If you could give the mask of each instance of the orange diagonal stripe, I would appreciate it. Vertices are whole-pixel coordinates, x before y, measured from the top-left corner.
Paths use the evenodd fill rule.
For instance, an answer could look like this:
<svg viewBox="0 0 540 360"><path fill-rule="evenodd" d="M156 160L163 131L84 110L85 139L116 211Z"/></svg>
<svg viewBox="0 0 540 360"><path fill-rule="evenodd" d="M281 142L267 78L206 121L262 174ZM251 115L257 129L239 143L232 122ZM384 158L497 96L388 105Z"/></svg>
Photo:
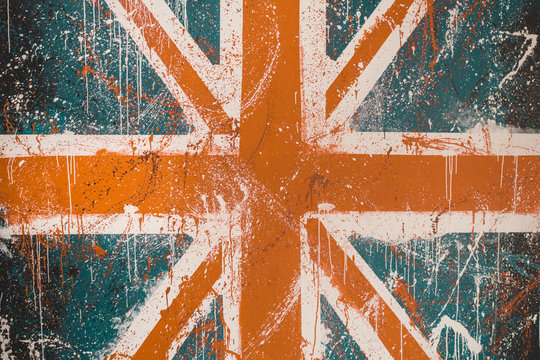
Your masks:
<svg viewBox="0 0 540 360"><path fill-rule="evenodd" d="M378 299L379 306L371 311L367 319L378 334L382 342L393 358L399 359L402 353L407 355L407 358L422 359L430 359L418 343L402 324L396 315L380 296L377 291L355 265L351 258L346 256L335 240L329 235L323 225L318 223L318 219L309 219L307 225L308 239L313 260L319 258L317 252L320 251L320 265L326 273L330 276L332 284L339 289L344 301L362 312L368 302L374 298Z"/></svg>
<svg viewBox="0 0 540 360"><path fill-rule="evenodd" d="M382 17L376 23L373 27L367 30L366 34L355 47L354 54L343 70L333 82L326 93L326 116L329 117L336 108L360 75L379 50L396 26L401 25L413 0L396 0Z"/></svg>
<svg viewBox="0 0 540 360"><path fill-rule="evenodd" d="M205 297L212 291L212 286L218 279L221 274L222 268L222 254L220 245L218 254L211 253L199 267L190 279L180 285L180 293L175 299L171 299L171 304L167 309L162 311L160 320L146 339L133 357L133 360L162 359L167 359L169 348L179 332L189 319Z"/></svg>

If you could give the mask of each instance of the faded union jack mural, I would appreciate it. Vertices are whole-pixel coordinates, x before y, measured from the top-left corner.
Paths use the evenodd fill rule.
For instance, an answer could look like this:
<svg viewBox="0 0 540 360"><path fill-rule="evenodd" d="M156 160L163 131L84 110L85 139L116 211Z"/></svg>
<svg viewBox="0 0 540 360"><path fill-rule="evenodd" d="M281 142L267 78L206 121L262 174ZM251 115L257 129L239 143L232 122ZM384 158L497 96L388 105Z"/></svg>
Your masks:
<svg viewBox="0 0 540 360"><path fill-rule="evenodd" d="M533 0L1 0L0 15L0 359L277 359L538 359L540 330L540 83L540 2Z"/></svg>

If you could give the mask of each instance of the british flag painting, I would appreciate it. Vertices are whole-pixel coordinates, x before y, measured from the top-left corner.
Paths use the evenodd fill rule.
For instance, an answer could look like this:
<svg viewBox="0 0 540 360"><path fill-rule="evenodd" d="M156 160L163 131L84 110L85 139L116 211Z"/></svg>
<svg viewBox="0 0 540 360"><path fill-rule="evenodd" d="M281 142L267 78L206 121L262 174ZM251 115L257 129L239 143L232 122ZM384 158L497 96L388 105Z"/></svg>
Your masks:
<svg viewBox="0 0 540 360"><path fill-rule="evenodd" d="M149 359L277 360L426 359L540 359L540 2L531 0L1 0L0 15L0 359Z"/></svg>

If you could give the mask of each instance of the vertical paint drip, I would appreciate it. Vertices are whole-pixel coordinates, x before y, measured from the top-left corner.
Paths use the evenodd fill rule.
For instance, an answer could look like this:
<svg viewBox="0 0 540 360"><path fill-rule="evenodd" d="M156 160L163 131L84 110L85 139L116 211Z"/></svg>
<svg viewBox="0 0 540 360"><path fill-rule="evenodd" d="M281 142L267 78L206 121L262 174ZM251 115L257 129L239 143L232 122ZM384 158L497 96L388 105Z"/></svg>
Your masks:
<svg viewBox="0 0 540 360"><path fill-rule="evenodd" d="M118 95L119 109L120 127L119 131L121 135L122 133L123 121L123 115L122 94L122 38L120 30L119 29L119 34L117 40L118 40L119 48L119 53L118 64L119 68L118 81Z"/></svg>
<svg viewBox="0 0 540 360"><path fill-rule="evenodd" d="M445 196L447 200L448 198L448 163L448 158L449 157L445 156Z"/></svg>
<svg viewBox="0 0 540 360"><path fill-rule="evenodd" d="M138 275L137 256L137 238L135 234L133 236L133 246L134 246L133 250L134 256L133 254L134 260L134 275L135 279L139 279Z"/></svg>
<svg viewBox="0 0 540 360"><path fill-rule="evenodd" d="M416 298L416 266L413 266L413 298ZM416 263L415 255L416 255L417 248L417 244L415 241L414 245L413 260L413 264Z"/></svg>
<svg viewBox="0 0 540 360"><path fill-rule="evenodd" d="M453 171L454 165L453 167L454 160L453 155L449 155L448 157L449 165L448 163L449 177L449 182L448 187L449 185L448 193L449 211L451 211L452 192L453 178Z"/></svg>
<svg viewBox="0 0 540 360"><path fill-rule="evenodd" d="M115 31L115 25L114 20L112 14L110 14L109 18L108 22L109 21L111 25L108 32L109 34L109 50L112 50L113 39ZM106 23L108 23L107 20Z"/></svg>
<svg viewBox="0 0 540 360"><path fill-rule="evenodd" d="M199 349L198 342L199 344L198 339L198 330L197 332L195 328L195 337L196 341L195 352L195 359L198 360L198 347Z"/></svg>
<svg viewBox="0 0 540 360"><path fill-rule="evenodd" d="M8 47L8 52L11 52L11 48L10 33L10 0L7 0L7 29Z"/></svg>
<svg viewBox="0 0 540 360"><path fill-rule="evenodd" d="M187 8L187 0L182 0L183 14L184 28L185 26L186 31L190 32L189 31L188 23Z"/></svg>
<svg viewBox="0 0 540 360"><path fill-rule="evenodd" d="M480 299L479 300L480 292L480 287L481 279L479 275L475 278L476 291L475 296L476 318L476 340L479 341L480 339L479 319L479 315ZM477 268L478 266L478 259L477 261Z"/></svg>
<svg viewBox="0 0 540 360"><path fill-rule="evenodd" d="M176 253L175 248L176 248L175 244L175 240L176 238L175 234L171 234L170 237L171 241L171 245L172 261L173 266L176 259Z"/></svg>
<svg viewBox="0 0 540 360"><path fill-rule="evenodd" d="M50 281L49 263L49 255L50 239L48 235L46 236L47 242L46 258L47 262L47 282L51 282Z"/></svg>
<svg viewBox="0 0 540 360"><path fill-rule="evenodd" d="M35 290L36 284L35 262L34 249L32 234L28 233L29 241L30 239L31 257L31 262L32 282L32 288L34 300L34 310L37 311L37 305L36 288Z"/></svg>
<svg viewBox="0 0 540 360"><path fill-rule="evenodd" d="M42 302L42 294L41 287L42 289L41 278L41 265L40 267L41 259L41 245L40 247L41 242L36 237L37 251L37 267L38 289L39 312L40 322L40 337L41 351L40 358L44 358L44 348L43 327L43 323Z"/></svg>
<svg viewBox="0 0 540 360"><path fill-rule="evenodd" d="M87 66L87 40L86 19L86 0L83 0L83 37L84 59L84 68L86 72ZM83 77L85 78L86 96L86 111L88 114L89 110L89 95L88 74Z"/></svg>
<svg viewBox="0 0 540 360"><path fill-rule="evenodd" d="M13 182L13 164L15 160L15 158L9 158L7 167L8 177L9 183L12 184Z"/></svg>
<svg viewBox="0 0 540 360"><path fill-rule="evenodd" d="M445 331L446 340L445 341L445 351L446 349L445 360L449 359L448 358L448 348L449 350L448 343L448 332L449 334L448 327Z"/></svg>
<svg viewBox="0 0 540 360"><path fill-rule="evenodd" d="M501 163L500 180L500 188L502 188L503 178L504 161L504 155L502 155L501 159Z"/></svg>
<svg viewBox="0 0 540 360"><path fill-rule="evenodd" d="M345 252L344 253L344 261L343 278L343 283L346 284L346 280L347 266L347 256Z"/></svg>
<svg viewBox="0 0 540 360"><path fill-rule="evenodd" d="M129 241L129 234L126 234L126 246L127 256L128 274L129 280L131 283L131 271L130 258Z"/></svg>
<svg viewBox="0 0 540 360"><path fill-rule="evenodd" d="M139 49L136 53L137 63L137 81L136 79L137 85L137 126L139 131L140 131L139 126L140 128L140 109L141 89L141 62L142 62Z"/></svg>
<svg viewBox="0 0 540 360"><path fill-rule="evenodd" d="M330 270L332 274L333 272L333 264L332 260L331 245L330 236L327 231L326 234L328 250L329 254L328 255L330 266Z"/></svg>
<svg viewBox="0 0 540 360"><path fill-rule="evenodd" d="M69 203L69 207L70 211L69 214L71 217L72 211L72 201L71 188L70 171L70 167L69 156L66 156L66 161L67 177L68 187Z"/></svg>
<svg viewBox="0 0 540 360"><path fill-rule="evenodd" d="M73 183L76 184L76 161L75 156L72 156L72 171Z"/></svg>
<svg viewBox="0 0 540 360"><path fill-rule="evenodd" d="M514 212L516 211L517 201L517 190L518 172L518 156L516 156L514 157L515 163L515 167L514 186L513 207Z"/></svg>
<svg viewBox="0 0 540 360"><path fill-rule="evenodd" d="M497 280L500 281L500 233L497 233Z"/></svg>
<svg viewBox="0 0 540 360"><path fill-rule="evenodd" d="M403 360L403 323L400 322L400 356L401 360Z"/></svg>
<svg viewBox="0 0 540 360"><path fill-rule="evenodd" d="M406 276L407 283L411 284L410 283L410 261L407 261L407 271L405 272ZM408 254L412 254L411 247L411 243L409 242L406 244L407 248L407 252Z"/></svg>
<svg viewBox="0 0 540 360"><path fill-rule="evenodd" d="M125 72L126 80L125 78L126 90L126 102L125 100L126 108L126 133L130 134L129 133L130 129L129 128L129 37L127 31L125 33L126 46L125 44L126 49L125 62L126 71Z"/></svg>
<svg viewBox="0 0 540 360"><path fill-rule="evenodd" d="M92 34L93 38L93 42L92 46L93 48L93 52L96 53L96 47L95 49L96 43L96 37L95 39L96 31L96 17L95 8L95 4L92 0L92 8L93 26L93 32Z"/></svg>
<svg viewBox="0 0 540 360"><path fill-rule="evenodd" d="M457 270L456 291L456 309L455 318L457 322L459 318L459 302L460 284L460 280L461 276L460 271L460 242L458 238L457 243ZM458 354L459 350L459 346L458 341L459 337L455 337L454 340L454 350L455 354Z"/></svg>

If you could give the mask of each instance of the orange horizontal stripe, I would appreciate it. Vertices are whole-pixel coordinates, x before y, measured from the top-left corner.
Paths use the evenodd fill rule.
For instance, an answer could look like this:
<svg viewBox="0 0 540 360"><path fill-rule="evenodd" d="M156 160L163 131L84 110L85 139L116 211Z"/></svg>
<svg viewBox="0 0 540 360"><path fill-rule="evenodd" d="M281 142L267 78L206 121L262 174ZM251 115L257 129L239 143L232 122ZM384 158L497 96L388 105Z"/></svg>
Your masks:
<svg viewBox="0 0 540 360"><path fill-rule="evenodd" d="M338 211L425 211L442 212L450 210L459 211L479 211L483 210L524 213L539 213L540 206L540 156L505 157L487 156L462 156L454 157L454 168L457 161L457 169L450 175L447 171L446 158L442 156L413 156L397 155L393 156L345 155L322 155L314 167L321 176L320 185L316 184L310 192L310 209L315 210L318 203L325 202L335 204Z"/></svg>
<svg viewBox="0 0 540 360"><path fill-rule="evenodd" d="M122 156L106 154L98 156L82 157L31 157L15 161L13 166L9 166L9 159L0 159L0 204L6 207L13 222L18 217L30 215L61 214L74 214L100 214L123 213L124 205L130 204L138 207L141 213L187 213L196 215L219 211L219 203L214 194L216 190L229 202L235 201L244 197L239 187L227 178L221 179L219 175L228 173L227 157L201 155L191 156L161 156L154 154L143 156ZM207 194L206 205L200 194Z"/></svg>
<svg viewBox="0 0 540 360"><path fill-rule="evenodd" d="M266 190L294 214L300 215L305 212L316 210L319 203L333 203L338 211L448 211L449 207L457 211L515 211L521 213L538 213L540 194L540 156L505 157L504 165L501 158L493 156L457 156L457 171L452 174L450 187L450 175L445 173L446 158L441 156L361 155L314 155L305 161L298 164L298 176L282 181L280 177L266 183ZM74 214L123 213L125 204L137 206L141 213L174 213L219 211L219 203L215 195L221 195L228 204L238 203L244 196L239 184L239 179L260 187L260 182L233 157L205 155L187 156L162 156L151 154L144 156L122 156L106 154L99 156L77 157L32 157L19 160L0 159L0 204L7 209L10 217L51 214ZM207 196L206 208L202 196ZM447 197L451 190L451 202ZM280 190L283 185L287 193Z"/></svg>

